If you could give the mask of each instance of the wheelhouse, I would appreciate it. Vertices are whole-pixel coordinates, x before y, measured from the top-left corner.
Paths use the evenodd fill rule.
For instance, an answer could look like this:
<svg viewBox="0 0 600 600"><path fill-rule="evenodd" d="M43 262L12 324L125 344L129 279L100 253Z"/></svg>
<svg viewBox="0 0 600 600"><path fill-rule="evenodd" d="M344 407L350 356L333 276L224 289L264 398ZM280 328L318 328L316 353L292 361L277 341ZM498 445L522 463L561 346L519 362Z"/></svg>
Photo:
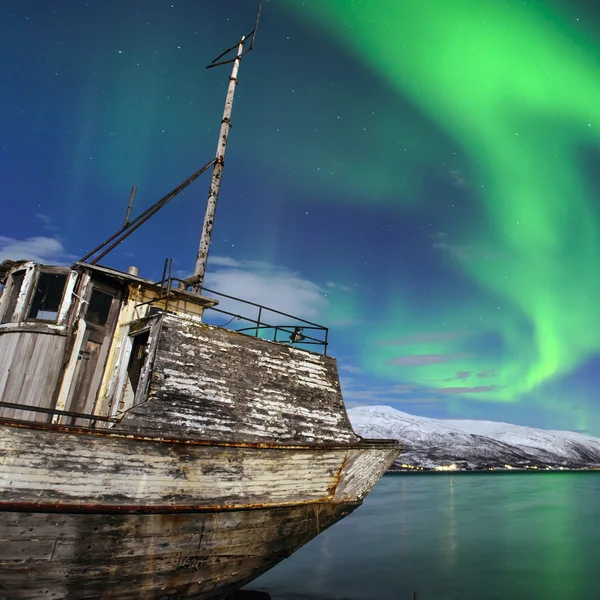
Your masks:
<svg viewBox="0 0 600 600"><path fill-rule="evenodd" d="M144 398L151 367L151 360L158 314L167 312L200 322L205 309L216 305L219 301L177 288L139 277L134 267L127 272L78 262L73 268L42 265L32 261L5 261L0 267L0 281L5 285L0 300L0 417L42 422L68 423L85 426L111 421Z"/></svg>
<svg viewBox="0 0 600 600"><path fill-rule="evenodd" d="M226 391L236 377L244 379L247 393L278 402L271 379L273 364L285 365L288 379L294 368L298 373L298 394L311 393L318 379L324 377L328 410L337 410L342 403L334 360L327 357L328 328L249 301L203 288L209 294L219 296L225 309L216 307L219 300L196 293L189 282L171 276L170 260L166 262L162 281L156 282L139 276L137 268L131 267L127 272L79 261L72 268L45 265L30 261L6 261L0 265L0 281L4 286L0 301L0 418L83 427L111 427L144 410L149 400L161 398L161 405L177 412L178 403L185 395L188 403L201 403L200 413L206 417L233 389ZM204 318L208 308L213 320ZM293 346L288 354L281 346ZM214 390L217 380L221 381L219 391ZM260 360L270 367L264 372ZM238 392L234 396L245 406Z"/></svg>

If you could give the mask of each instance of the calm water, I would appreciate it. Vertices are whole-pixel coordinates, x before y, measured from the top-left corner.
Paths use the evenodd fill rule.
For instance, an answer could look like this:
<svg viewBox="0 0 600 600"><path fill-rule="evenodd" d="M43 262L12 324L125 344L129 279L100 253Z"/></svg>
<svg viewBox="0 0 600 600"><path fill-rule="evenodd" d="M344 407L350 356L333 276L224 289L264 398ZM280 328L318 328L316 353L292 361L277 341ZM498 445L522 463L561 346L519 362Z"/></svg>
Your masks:
<svg viewBox="0 0 600 600"><path fill-rule="evenodd" d="M371 600L376 599L413 600L413 590L419 590L419 600L572 600L600 598L600 474L594 473L410 475L386 475L356 512L324 533L249 587L270 592L274 600Z"/></svg>

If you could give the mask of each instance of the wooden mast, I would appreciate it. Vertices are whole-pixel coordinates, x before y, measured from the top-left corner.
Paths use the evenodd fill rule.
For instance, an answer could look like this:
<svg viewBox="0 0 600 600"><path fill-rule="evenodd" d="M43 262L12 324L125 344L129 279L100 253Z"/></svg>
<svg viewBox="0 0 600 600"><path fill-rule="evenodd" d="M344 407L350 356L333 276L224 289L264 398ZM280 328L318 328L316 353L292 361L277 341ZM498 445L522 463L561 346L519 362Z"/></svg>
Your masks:
<svg viewBox="0 0 600 600"><path fill-rule="evenodd" d="M194 271L194 288L199 292L202 288L208 256L217 203L218 199L226 149L231 122L230 121L240 62L246 38L244 35L237 46L237 54L234 60L229 82L218 141L204 220Z"/></svg>
<svg viewBox="0 0 600 600"><path fill-rule="evenodd" d="M202 231L193 276L185 280L187 284L193 286L194 290L199 293L202 289L206 268L219 193L229 132L231 125L231 114L239 69L242 56L253 48L262 6L260 3L258 10L254 29L247 36L243 36L238 44L225 51L206 68L210 68L225 64L233 63L221 124L215 159ZM234 59L219 61L222 57L237 47L237 52ZM250 40L250 47L244 52L244 44Z"/></svg>

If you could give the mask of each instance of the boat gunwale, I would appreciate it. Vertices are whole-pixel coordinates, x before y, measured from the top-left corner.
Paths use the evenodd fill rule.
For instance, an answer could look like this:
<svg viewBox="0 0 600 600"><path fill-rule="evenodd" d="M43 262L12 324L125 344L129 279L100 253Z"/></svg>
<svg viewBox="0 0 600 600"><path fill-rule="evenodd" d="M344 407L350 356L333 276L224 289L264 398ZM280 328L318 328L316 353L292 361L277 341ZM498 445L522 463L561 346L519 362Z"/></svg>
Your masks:
<svg viewBox="0 0 600 600"><path fill-rule="evenodd" d="M86 504L55 502L8 502L0 501L0 512L52 513L81 514L186 514L220 512L231 512L251 510L267 510L300 506L313 506L323 504L347 505L358 506L362 505L362 500L350 501L351 500L335 501L330 495L318 499L268 503L250 503L211 505L204 504L192 505L166 505L100 504L90 503Z"/></svg>
<svg viewBox="0 0 600 600"><path fill-rule="evenodd" d="M67 425L38 423L23 420L0 418L0 427L4 426L78 435L86 435L122 439L130 439L143 442L177 445L184 445L216 447L250 448L272 450L299 450L303 451L326 450L345 450L370 448L385 449L404 449L399 440L391 439L378 439L364 438L355 434L360 439L356 442L340 443L281 444L264 442L240 442L217 440L210 440L173 437L165 437L154 435L143 435L122 430L108 429L94 429Z"/></svg>

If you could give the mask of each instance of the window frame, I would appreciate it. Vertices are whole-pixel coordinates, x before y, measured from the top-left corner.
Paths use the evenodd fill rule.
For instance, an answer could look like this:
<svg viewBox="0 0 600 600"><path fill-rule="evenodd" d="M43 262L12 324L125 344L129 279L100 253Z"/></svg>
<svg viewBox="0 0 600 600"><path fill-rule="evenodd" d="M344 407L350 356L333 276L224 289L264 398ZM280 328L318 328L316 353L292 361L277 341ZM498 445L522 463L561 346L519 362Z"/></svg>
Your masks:
<svg viewBox="0 0 600 600"><path fill-rule="evenodd" d="M25 304L25 309L21 321L28 323L37 323L56 324L61 313L61 308L65 300L65 293L67 289L69 281L69 275L70 269L63 267L51 267L39 266L36 271L33 281L31 282L27 300ZM60 300L57 307L56 316L54 319L46 319L34 318L29 316L39 281L43 274L58 275L63 275L65 278Z"/></svg>
<svg viewBox="0 0 600 600"><path fill-rule="evenodd" d="M0 324L0 330L9 330L17 327L21 327L25 321L25 316L29 308L29 304L32 284L36 276L38 265L32 261L24 261L11 270L5 281L5 289L0 299L0 311L4 316L7 306L7 297L5 292L10 292L6 287L12 288L12 274L24 270L25 274L24 280L21 286L11 320L8 322Z"/></svg>
<svg viewBox="0 0 600 600"><path fill-rule="evenodd" d="M27 281L27 268L18 268L11 273L8 280L3 289L3 294L2 310L0 316L0 325L7 325L13 323L19 322L19 308L18 299ZM15 282L14 277L22 275L22 279L15 296ZM8 311L12 312L9 319L7 319Z"/></svg>
<svg viewBox="0 0 600 600"><path fill-rule="evenodd" d="M80 273L69 266L50 266L42 265L33 261L21 261L6 274L4 281L4 286L0 294L0 333L14 331L35 331L47 333L51 332L63 335L73 326L73 307L78 305L74 300L77 283L80 279ZM44 273L66 275L66 283L62 291L57 315L53 320L29 318L31 308L35 291L39 282L39 277ZM10 322L1 322L3 316L6 312L11 285L11 275L25 269L25 277L18 296L17 303Z"/></svg>

